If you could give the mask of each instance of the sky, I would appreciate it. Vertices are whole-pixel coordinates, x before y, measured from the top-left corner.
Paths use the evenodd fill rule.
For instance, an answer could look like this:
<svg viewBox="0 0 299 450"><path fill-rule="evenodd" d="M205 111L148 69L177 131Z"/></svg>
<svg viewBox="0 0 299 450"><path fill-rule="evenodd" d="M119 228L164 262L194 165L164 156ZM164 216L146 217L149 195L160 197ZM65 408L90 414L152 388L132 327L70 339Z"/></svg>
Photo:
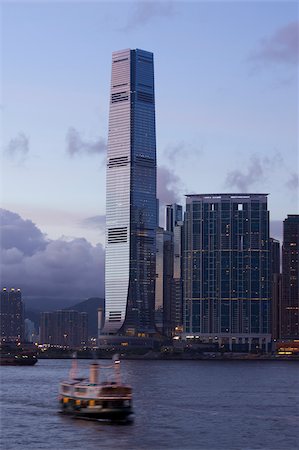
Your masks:
<svg viewBox="0 0 299 450"><path fill-rule="evenodd" d="M103 294L104 241L105 237L105 163L108 125L111 55L113 51L128 48L140 48L154 53L158 174L158 195L161 207L161 222L163 226L163 205L176 201L185 205L184 195L192 193L253 192L268 193L272 236L280 239L283 219L289 214L298 213L298 43L299 15L297 2L279 1L217 1L102 2L56 1L1 2L1 114L2 118L1 183L2 250L3 254L2 285L20 285L27 296L58 296L82 298ZM45 269L47 280L39 280L39 265Z"/></svg>

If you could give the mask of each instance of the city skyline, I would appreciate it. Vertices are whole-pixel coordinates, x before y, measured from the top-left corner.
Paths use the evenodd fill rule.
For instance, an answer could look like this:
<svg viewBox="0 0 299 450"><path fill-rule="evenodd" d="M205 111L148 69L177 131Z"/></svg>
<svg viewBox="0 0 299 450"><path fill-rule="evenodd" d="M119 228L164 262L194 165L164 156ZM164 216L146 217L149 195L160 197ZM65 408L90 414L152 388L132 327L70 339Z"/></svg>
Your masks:
<svg viewBox="0 0 299 450"><path fill-rule="evenodd" d="M64 279L72 280L80 298L86 285L90 289L97 272L103 272L105 224L105 160L107 147L110 63L111 52L119 48L147 48L155 53L157 86L158 196L161 206L176 202L184 205L184 194L208 192L268 192L272 224L272 237L281 239L282 222L288 214L296 214L298 207L297 103L298 13L293 3L276 4L259 2L253 4L213 3L184 4L178 1L134 4L122 3L117 21L112 23L114 8L107 3L79 4L2 4L3 38L3 94L1 111L3 116L2 197L4 224L3 242L6 266L4 274L28 273L28 285L36 267L44 268L43 282L49 295L67 295ZM161 38L165 33L177 43L172 47ZM36 44L42 39L44 44L41 50ZM99 285L103 285L103 276L99 275ZM108 39L99 39L104 31ZM56 275L60 268L61 280ZM54 275L55 286L50 286ZM176 39L178 32L182 40Z"/></svg>

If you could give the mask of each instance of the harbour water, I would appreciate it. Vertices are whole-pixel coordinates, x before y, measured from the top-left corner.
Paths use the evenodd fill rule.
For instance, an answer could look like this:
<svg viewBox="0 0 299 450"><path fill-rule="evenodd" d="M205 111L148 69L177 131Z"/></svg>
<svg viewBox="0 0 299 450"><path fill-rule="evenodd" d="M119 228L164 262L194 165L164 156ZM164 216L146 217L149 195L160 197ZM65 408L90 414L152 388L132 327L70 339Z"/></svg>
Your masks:
<svg viewBox="0 0 299 450"><path fill-rule="evenodd" d="M228 362L216 361L122 361L122 378L133 386L135 419L131 425L114 425L73 419L58 414L58 383L68 377L71 360L40 360L35 367L1 367L1 449L6 450L76 449L131 450L188 449L239 450L265 449L270 450L294 450L299 448L298 421L299 417L298 394L299 364L295 362L239 361ZM79 373L87 375L90 361L78 360ZM110 361L101 361L107 365Z"/></svg>

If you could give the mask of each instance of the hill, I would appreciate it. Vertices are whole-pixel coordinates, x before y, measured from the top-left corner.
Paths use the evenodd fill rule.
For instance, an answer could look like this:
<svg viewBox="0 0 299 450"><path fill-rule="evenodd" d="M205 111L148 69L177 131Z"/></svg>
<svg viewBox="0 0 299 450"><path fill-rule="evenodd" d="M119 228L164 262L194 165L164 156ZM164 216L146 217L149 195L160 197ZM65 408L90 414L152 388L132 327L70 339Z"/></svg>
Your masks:
<svg viewBox="0 0 299 450"><path fill-rule="evenodd" d="M88 315L88 332L89 336L97 337L98 327L98 308L101 307L104 309L104 298L95 297L90 298L65 309L70 310L74 310L80 312L86 312Z"/></svg>
<svg viewBox="0 0 299 450"><path fill-rule="evenodd" d="M80 312L86 312L88 315L88 335L90 336L97 337L98 323L98 308L100 307L104 308L104 298L92 297L88 299L67 307L62 307L60 302L54 303L46 302L40 303L38 309L33 308L28 310L26 303L25 306L25 317L33 321L35 325L36 331L38 331L40 320L40 313L46 311L51 311L64 309L69 310L74 310Z"/></svg>

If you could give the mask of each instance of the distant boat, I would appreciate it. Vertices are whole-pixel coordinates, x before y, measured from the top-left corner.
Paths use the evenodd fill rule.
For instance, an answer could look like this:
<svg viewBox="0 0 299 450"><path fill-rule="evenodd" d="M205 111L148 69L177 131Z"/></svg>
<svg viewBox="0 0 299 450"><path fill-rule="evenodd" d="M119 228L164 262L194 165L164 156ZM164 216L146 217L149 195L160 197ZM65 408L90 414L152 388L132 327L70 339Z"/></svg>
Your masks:
<svg viewBox="0 0 299 450"><path fill-rule="evenodd" d="M73 359L73 365L70 374L70 380L66 381L60 383L60 399L61 412L77 418L126 422L131 420L133 411L132 406L132 388L126 384L122 384L120 377L120 362L118 358L114 358L113 366L102 366L95 362L90 365L90 371L89 378L77 378L76 375L77 368L76 363L76 359ZM112 381L99 382L99 370L108 368L114 368L115 377Z"/></svg>
<svg viewBox="0 0 299 450"><path fill-rule="evenodd" d="M36 348L34 344L26 343L5 342L0 344L0 366L31 366L36 364L38 360Z"/></svg>

